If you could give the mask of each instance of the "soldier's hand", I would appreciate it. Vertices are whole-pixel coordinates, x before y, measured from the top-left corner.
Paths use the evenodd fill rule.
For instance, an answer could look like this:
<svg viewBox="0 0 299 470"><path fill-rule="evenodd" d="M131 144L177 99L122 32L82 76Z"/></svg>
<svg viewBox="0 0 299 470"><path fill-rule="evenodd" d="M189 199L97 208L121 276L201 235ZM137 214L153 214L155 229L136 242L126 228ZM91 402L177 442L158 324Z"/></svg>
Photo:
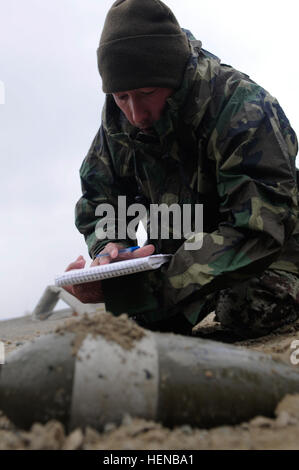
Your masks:
<svg viewBox="0 0 299 470"><path fill-rule="evenodd" d="M104 249L99 254L107 254L107 256L99 257L100 258L95 258L91 264L91 266L94 266L108 264L111 262L119 261L149 256L153 254L155 250L154 245L150 244L128 253L119 253L119 250L126 248L123 245L110 242L106 245Z"/></svg>
<svg viewBox="0 0 299 470"><path fill-rule="evenodd" d="M123 245L114 243L108 243L102 251L101 254L108 254L108 256L100 257L93 260L90 266L95 266L107 264L111 262L137 258L148 256L154 253L155 249L154 245L147 245L136 250L130 253L119 253L119 250L126 248ZM79 284L63 286L66 291L73 295L83 303L95 303L104 302L104 297L101 282L100 280ZM66 268L65 272L75 269L84 269L86 262L82 255L80 256Z"/></svg>
<svg viewBox="0 0 299 470"><path fill-rule="evenodd" d="M68 292L73 295L77 298L83 303L97 303L104 302L104 298L101 283L101 281L95 281L79 284L64 286L63 288ZM78 257L78 258L67 267L65 271L69 271L75 269L84 269L86 262L82 255ZM92 262L91 266L94 264Z"/></svg>

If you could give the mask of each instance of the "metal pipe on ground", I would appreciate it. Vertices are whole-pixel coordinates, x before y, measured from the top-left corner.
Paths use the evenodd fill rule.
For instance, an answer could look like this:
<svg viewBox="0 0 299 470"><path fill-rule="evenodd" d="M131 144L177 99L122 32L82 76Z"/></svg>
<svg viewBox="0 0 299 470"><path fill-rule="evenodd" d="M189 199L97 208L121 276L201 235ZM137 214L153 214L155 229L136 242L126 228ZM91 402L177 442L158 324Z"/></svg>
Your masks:
<svg viewBox="0 0 299 470"><path fill-rule="evenodd" d="M19 427L27 429L36 421L44 423L51 419L61 420L69 431L77 427L91 426L101 431L107 423L120 423L125 414L161 422L170 427L184 424L204 428L227 424L235 424L248 420L257 415L272 416L276 406L285 394L299 393L299 374L296 369L273 360L267 355L234 346L207 340L171 334L147 332L130 350L123 349L120 345L101 336L88 334L75 354L73 348L75 334L70 332L46 335L37 339L8 355L6 363L0 367L0 409Z"/></svg>

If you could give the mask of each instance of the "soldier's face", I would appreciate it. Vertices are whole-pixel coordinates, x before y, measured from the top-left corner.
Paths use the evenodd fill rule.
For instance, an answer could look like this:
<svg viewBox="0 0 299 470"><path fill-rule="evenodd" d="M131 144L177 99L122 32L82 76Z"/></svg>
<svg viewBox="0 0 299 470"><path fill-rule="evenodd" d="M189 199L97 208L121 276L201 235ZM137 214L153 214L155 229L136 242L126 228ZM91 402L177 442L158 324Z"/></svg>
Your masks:
<svg viewBox="0 0 299 470"><path fill-rule="evenodd" d="M174 90L170 88L165 88L152 87L148 88L141 88L123 92L119 92L112 94L117 105L123 112L130 123L134 126L141 129L145 134L151 128L154 122L158 120L161 116L167 100L170 97Z"/></svg>

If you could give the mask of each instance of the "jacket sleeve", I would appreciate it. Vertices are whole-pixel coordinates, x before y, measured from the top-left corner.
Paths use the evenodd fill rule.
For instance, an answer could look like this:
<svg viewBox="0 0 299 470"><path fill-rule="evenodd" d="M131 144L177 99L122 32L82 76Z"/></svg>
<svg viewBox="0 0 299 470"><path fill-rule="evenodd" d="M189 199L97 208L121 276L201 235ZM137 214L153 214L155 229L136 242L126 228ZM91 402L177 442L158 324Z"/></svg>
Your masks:
<svg viewBox="0 0 299 470"><path fill-rule="evenodd" d="M207 149L207 157L215 162L217 191L220 199L220 222L214 233L196 233L191 241L202 240L201 249L185 251L183 244L174 256L166 272L166 294L169 304L175 304L182 301L202 298L206 295L262 272L278 258L286 242L293 232L297 219L297 192L295 162L297 150L297 142L295 134L277 101L255 83L242 79L221 108L213 131L210 136Z"/></svg>
<svg viewBox="0 0 299 470"><path fill-rule="evenodd" d="M124 237L119 237L118 229L126 230L126 221L118 218L118 197L124 195L114 171L113 164L103 127L101 126L92 144L90 149L81 166L80 172L82 196L76 204L75 213L75 224L79 231L84 235L88 248L89 253L92 259L101 251L108 242L115 242L120 243L127 247L136 245L136 240L127 238L127 231ZM98 224L104 217L96 215L96 209L101 204L109 204L114 211L115 216L110 219L108 214L104 216L107 223L104 230L107 232L106 238L99 238ZM112 230L115 225L115 237L109 237L109 226Z"/></svg>

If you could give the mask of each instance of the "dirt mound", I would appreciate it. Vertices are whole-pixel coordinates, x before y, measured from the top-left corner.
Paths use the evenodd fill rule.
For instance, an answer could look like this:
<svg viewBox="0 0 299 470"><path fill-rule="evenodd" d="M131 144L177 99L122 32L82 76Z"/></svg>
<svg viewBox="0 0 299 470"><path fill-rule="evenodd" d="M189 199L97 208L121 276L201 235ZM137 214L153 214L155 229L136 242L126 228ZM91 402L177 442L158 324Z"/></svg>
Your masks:
<svg viewBox="0 0 299 470"><path fill-rule="evenodd" d="M108 313L96 313L93 315L89 315L85 314L82 318L67 320L64 325L56 327L55 333L63 334L66 332L73 332L76 336L73 352L76 353L80 347L83 341L88 334L92 334L93 336L100 335L109 341L117 342L123 349L131 350L137 340L138 342L145 334L143 329L139 326L125 314L116 317Z"/></svg>

